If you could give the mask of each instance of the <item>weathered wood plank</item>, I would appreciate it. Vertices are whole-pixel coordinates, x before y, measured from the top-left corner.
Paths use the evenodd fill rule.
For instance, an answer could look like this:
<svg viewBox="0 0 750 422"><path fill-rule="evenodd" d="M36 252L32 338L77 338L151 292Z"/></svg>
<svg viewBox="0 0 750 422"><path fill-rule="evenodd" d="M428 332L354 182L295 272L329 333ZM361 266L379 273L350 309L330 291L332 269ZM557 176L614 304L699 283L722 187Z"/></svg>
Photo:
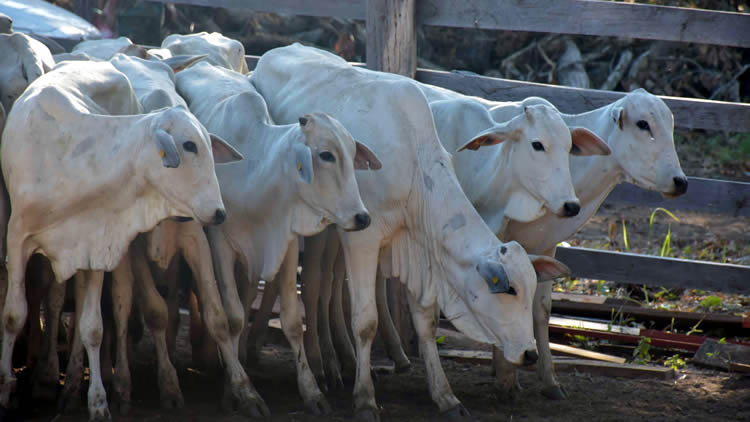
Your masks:
<svg viewBox="0 0 750 422"><path fill-rule="evenodd" d="M468 95L477 96L496 101L519 101L530 96L537 96L545 98L551 102L563 112L571 114L585 112L610 104L625 95L626 93L567 87L494 78L461 72L447 72L419 69L416 76L417 81L447 88ZM750 104L661 96L674 114L676 126L691 129L707 129L737 132L750 132Z"/></svg>
<svg viewBox="0 0 750 422"><path fill-rule="evenodd" d="M469 2L450 0L421 0L417 11L419 24L439 26L576 34L627 37L671 41L693 42L750 48L750 37L745 36L750 26L750 14L603 1L577 0L476 0ZM289 14L357 19L365 19L366 0L320 0L316 1L282 0L273 1L255 0L148 0L161 2L251 10Z"/></svg>
<svg viewBox="0 0 750 422"><path fill-rule="evenodd" d="M318 0L314 1L294 0L276 0L272 1L264 0L146 0L155 2L180 4L242 10L249 10L261 12L268 12L281 14L315 16L322 17L333 17L364 20L367 0Z"/></svg>
<svg viewBox="0 0 750 422"><path fill-rule="evenodd" d="M706 10L605 1L579 0L475 0L471 1L439 0L421 0L418 11L420 24L442 26L591 35L627 37L671 41L691 42L742 47L750 47L750 39L747 35L750 27L750 14L710 11Z"/></svg>
<svg viewBox="0 0 750 422"><path fill-rule="evenodd" d="M615 363L625 363L626 359L620 357L592 351L555 343L550 343L550 348L554 353L570 356Z"/></svg>
<svg viewBox="0 0 750 422"><path fill-rule="evenodd" d="M413 78L416 72L417 54L416 14L416 0L367 0L367 68L398 74Z"/></svg>
<svg viewBox="0 0 750 422"><path fill-rule="evenodd" d="M557 247L555 257L570 267L573 276L585 278L634 283L671 288L692 288L713 291L744 293L750 292L750 267L730 264L724 264L673 258L668 258L574 247Z"/></svg>
<svg viewBox="0 0 750 422"><path fill-rule="evenodd" d="M689 182L689 187L686 194L674 199L666 199L657 193L645 190L631 184L622 184L617 186L606 199L605 203L611 203L628 204L652 207L664 207L671 210L678 209L731 215L736 216L750 217L750 183L690 177Z"/></svg>

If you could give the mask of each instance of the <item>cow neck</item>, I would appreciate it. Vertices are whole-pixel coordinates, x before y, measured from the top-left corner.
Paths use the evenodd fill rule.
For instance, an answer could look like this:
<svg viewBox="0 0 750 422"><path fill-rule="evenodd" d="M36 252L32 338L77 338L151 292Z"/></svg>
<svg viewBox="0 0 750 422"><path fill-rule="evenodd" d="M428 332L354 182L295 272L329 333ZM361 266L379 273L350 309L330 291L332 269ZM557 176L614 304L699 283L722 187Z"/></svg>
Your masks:
<svg viewBox="0 0 750 422"><path fill-rule="evenodd" d="M224 232L247 261L249 275L254 278L270 281L274 278L286 254L289 242L295 238L296 226L300 226L301 214L300 208L308 207L300 198L298 176L296 169L288 158L294 144L302 135L295 125L281 126L270 125L265 122L258 122L253 133L264 134L262 142L247 142L241 145L241 151L247 158L258 157L252 161L245 187L238 195L239 204L225 198L227 209L227 220L223 225ZM242 213L233 212L238 206L242 207Z"/></svg>
<svg viewBox="0 0 750 422"><path fill-rule="evenodd" d="M447 153L418 144L417 164L408 203L407 218L411 219L406 239L397 239L393 246L394 264L414 295L424 306L437 299L438 283L448 282L462 276L456 273L461 267L472 266L478 251L472 249L471 245L482 245L483 251L498 241L488 229L464 195L453 170Z"/></svg>
<svg viewBox="0 0 750 422"><path fill-rule="evenodd" d="M624 181L624 171L612 154L608 156L594 156L578 157L572 156L570 162L570 170L576 193L583 207L587 207L594 203L592 215L616 185ZM574 115L563 115L565 122L570 126L578 126L587 128L598 135L612 148L613 131L619 130L615 122L610 118L612 108L619 104L619 101L607 106L585 113Z"/></svg>

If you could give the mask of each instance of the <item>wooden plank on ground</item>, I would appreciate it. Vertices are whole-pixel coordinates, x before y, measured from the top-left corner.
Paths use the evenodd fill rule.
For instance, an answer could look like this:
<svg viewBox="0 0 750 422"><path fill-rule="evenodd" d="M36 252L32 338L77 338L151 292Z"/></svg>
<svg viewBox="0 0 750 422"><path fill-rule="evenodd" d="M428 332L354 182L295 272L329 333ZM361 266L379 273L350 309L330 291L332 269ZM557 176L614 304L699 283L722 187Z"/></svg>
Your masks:
<svg viewBox="0 0 750 422"><path fill-rule="evenodd" d="M560 372L571 371L616 377L633 378L670 379L674 378L674 372L671 368L667 368L651 366L597 361L582 359L554 358L553 363L556 371ZM453 359L461 362L477 364L491 364L492 360L492 353L484 351L470 351L460 350L440 349L439 354L441 358ZM529 368L533 368L531 367L523 367L520 369Z"/></svg>
<svg viewBox="0 0 750 422"><path fill-rule="evenodd" d="M626 359L621 357L605 354L561 344L554 343L550 343L550 347L553 353L582 358L615 363L625 363Z"/></svg>
<svg viewBox="0 0 750 422"><path fill-rule="evenodd" d="M711 44L750 48L750 37L746 36L750 21L750 15L741 13L604 1L576 0L474 0L470 2L450 0L420 0L417 11L419 24L454 27L609 36ZM367 0L319 0L315 1L283 0L268 1L264 0L149 0L169 3L217 7L289 14L356 19L365 19Z"/></svg>
<svg viewBox="0 0 750 422"><path fill-rule="evenodd" d="M625 334L637 336L640 334L640 328L634 327L627 327L609 324L580 320L581 319L564 318L555 316L551 316L549 320L549 325L568 327L590 330L606 331L608 332Z"/></svg>
<svg viewBox="0 0 750 422"><path fill-rule="evenodd" d="M466 1L444 0L422 0L419 4L418 12L420 23L429 25L489 29L608 36L703 43L750 48L750 38L748 34L750 26L750 15L741 13L711 11L707 10L606 1L574 0L478 0Z"/></svg>
<svg viewBox="0 0 750 422"><path fill-rule="evenodd" d="M552 292L551 296L553 301L566 301L580 303L587 303L602 304L606 302L607 298L606 296L600 296L570 293Z"/></svg>
<svg viewBox="0 0 750 422"><path fill-rule="evenodd" d="M626 93L588 89L566 87L496 78L461 72L447 72L419 69L416 76L418 81L446 88L469 95L477 96L496 101L519 101L530 96L537 96L545 98L551 102L564 113L583 113L610 104L625 95ZM707 129L737 132L750 132L750 104L661 96L674 115L676 126L691 129Z"/></svg>
<svg viewBox="0 0 750 422"><path fill-rule="evenodd" d="M557 247L555 257L571 268L572 276L576 277L642 284L670 288L689 288L730 293L750 293L750 266L745 266L634 254L574 247Z"/></svg>
<svg viewBox="0 0 750 422"><path fill-rule="evenodd" d="M555 371L560 372L573 371L614 377L631 378L643 378L669 380L674 378L674 371L670 368L646 365L626 364L576 359L571 360L553 359Z"/></svg>
<svg viewBox="0 0 750 422"><path fill-rule="evenodd" d="M640 206L657 207L664 207L671 210L679 209L722 214L736 216L750 217L750 183L691 177L689 177L689 187L687 193L674 199L665 199L661 194L643 189L628 183L618 185L607 198L605 203L631 204Z"/></svg>

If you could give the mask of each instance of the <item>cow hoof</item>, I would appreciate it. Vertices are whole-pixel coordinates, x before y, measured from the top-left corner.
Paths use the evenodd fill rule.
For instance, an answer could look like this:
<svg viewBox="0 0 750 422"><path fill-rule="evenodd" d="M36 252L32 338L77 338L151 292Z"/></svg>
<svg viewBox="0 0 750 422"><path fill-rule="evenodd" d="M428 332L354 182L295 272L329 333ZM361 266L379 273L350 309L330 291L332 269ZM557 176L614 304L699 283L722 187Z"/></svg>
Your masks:
<svg viewBox="0 0 750 422"><path fill-rule="evenodd" d="M513 381L509 384L505 383L495 382L494 387L496 395L498 400L502 402L512 402L518 399L523 389L517 381Z"/></svg>
<svg viewBox="0 0 750 422"><path fill-rule="evenodd" d="M323 394L327 394L329 391L328 386L327 379L325 375L320 376L316 375L315 378L317 384L319 388Z"/></svg>
<svg viewBox="0 0 750 422"><path fill-rule="evenodd" d="M175 392L173 393L162 393L160 403L162 409L179 409L184 407L184 400L182 394L179 392Z"/></svg>
<svg viewBox="0 0 750 422"><path fill-rule="evenodd" d="M328 377L328 381L327 388L329 392L340 391L344 389L344 383L340 373L336 373Z"/></svg>
<svg viewBox="0 0 750 422"><path fill-rule="evenodd" d="M244 401L240 404L240 411L243 415L248 416L252 418L264 418L270 416L270 411L266 404L260 397L256 396L251 399Z"/></svg>
<svg viewBox="0 0 750 422"><path fill-rule="evenodd" d="M116 398L112 401L111 405L113 408L113 412L114 412L122 416L126 416L130 414L132 407L130 400L121 400Z"/></svg>
<svg viewBox="0 0 750 422"><path fill-rule="evenodd" d="M111 421L111 416L108 408L106 406L94 409L90 409L89 422L102 422Z"/></svg>
<svg viewBox="0 0 750 422"><path fill-rule="evenodd" d="M306 408L314 415L318 416L322 416L329 415L332 411L331 407L324 396L322 394L310 400L305 403Z"/></svg>
<svg viewBox="0 0 750 422"><path fill-rule="evenodd" d="M379 413L376 409L370 408L364 408L356 411L354 419L358 421L367 422L380 422Z"/></svg>
<svg viewBox="0 0 750 422"><path fill-rule="evenodd" d="M395 362L395 373L400 374L402 374L410 372L411 368L411 363L408 359L402 362Z"/></svg>
<svg viewBox="0 0 750 422"><path fill-rule="evenodd" d="M454 422L463 421L473 421L473 420L468 410L460 403L449 410L444 411L441 415L443 420L448 421Z"/></svg>
<svg viewBox="0 0 750 422"><path fill-rule="evenodd" d="M555 385L546 387L541 390L542 395L546 397L551 400L564 400L568 399L568 394L562 386L558 385Z"/></svg>

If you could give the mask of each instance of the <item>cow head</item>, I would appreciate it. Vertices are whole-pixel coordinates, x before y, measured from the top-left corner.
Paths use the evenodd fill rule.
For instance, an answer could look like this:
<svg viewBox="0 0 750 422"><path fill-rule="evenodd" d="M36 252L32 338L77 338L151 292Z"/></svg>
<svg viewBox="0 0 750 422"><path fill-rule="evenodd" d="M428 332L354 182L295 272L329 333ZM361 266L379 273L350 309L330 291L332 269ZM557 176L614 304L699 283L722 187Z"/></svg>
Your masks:
<svg viewBox="0 0 750 422"><path fill-rule="evenodd" d="M214 168L215 163L233 162L242 159L242 155L220 138L214 135L210 135L194 116L181 106L153 113L153 119L147 131L149 144L142 149L139 162L146 166L147 179L166 199L169 206L175 210L178 217L196 218L201 224L221 224L225 217L225 209L222 201Z"/></svg>
<svg viewBox="0 0 750 422"><path fill-rule="evenodd" d="M610 132L608 141L615 158L624 171L626 180L646 189L657 191L668 197L683 195L687 190L688 181L681 168L675 148L673 136L674 125L673 116L666 104L659 98L642 89L639 89L630 93L609 107L609 117L614 125Z"/></svg>
<svg viewBox="0 0 750 422"><path fill-rule="evenodd" d="M21 33L13 33L11 34L0 34L0 74L0 102L8 113L14 101L23 93L30 83L54 67L54 61L48 48L41 43Z"/></svg>
<svg viewBox="0 0 750 422"><path fill-rule="evenodd" d="M483 146L493 145L505 142L509 143L498 164L501 168L505 179L501 184L512 185L505 217L524 222L532 221L545 213L544 208L561 217L571 217L577 215L580 208L580 202L575 193L572 182L569 165L569 155L607 155L610 151L606 144L591 131L581 128L568 128L557 109L545 104L535 104L521 106L522 111L509 120L498 124L490 117L489 127L476 134L465 144L460 147L458 151L468 149L475 150ZM478 109L473 113L491 115L482 105L472 103L471 107ZM520 107L510 106L516 110Z"/></svg>
<svg viewBox="0 0 750 422"><path fill-rule="evenodd" d="M502 346L506 360L518 365L534 363L537 356L533 330L532 304L538 282L549 280L569 274L569 270L565 265L550 257L528 255L519 243L512 240L473 258L474 269L465 268L463 291L457 291L469 308L458 318L451 318L464 333L483 332L485 338L476 338ZM461 325L467 322L474 325L474 330L462 329Z"/></svg>
<svg viewBox="0 0 750 422"><path fill-rule="evenodd" d="M299 118L299 129L303 135L292 147L292 162L298 173L298 183L302 184L299 191L305 203L325 218L347 231L362 230L370 225L370 217L361 199L353 170L377 170L382 166L377 156L363 144L353 139L351 135L336 119L325 113L312 113Z"/></svg>

